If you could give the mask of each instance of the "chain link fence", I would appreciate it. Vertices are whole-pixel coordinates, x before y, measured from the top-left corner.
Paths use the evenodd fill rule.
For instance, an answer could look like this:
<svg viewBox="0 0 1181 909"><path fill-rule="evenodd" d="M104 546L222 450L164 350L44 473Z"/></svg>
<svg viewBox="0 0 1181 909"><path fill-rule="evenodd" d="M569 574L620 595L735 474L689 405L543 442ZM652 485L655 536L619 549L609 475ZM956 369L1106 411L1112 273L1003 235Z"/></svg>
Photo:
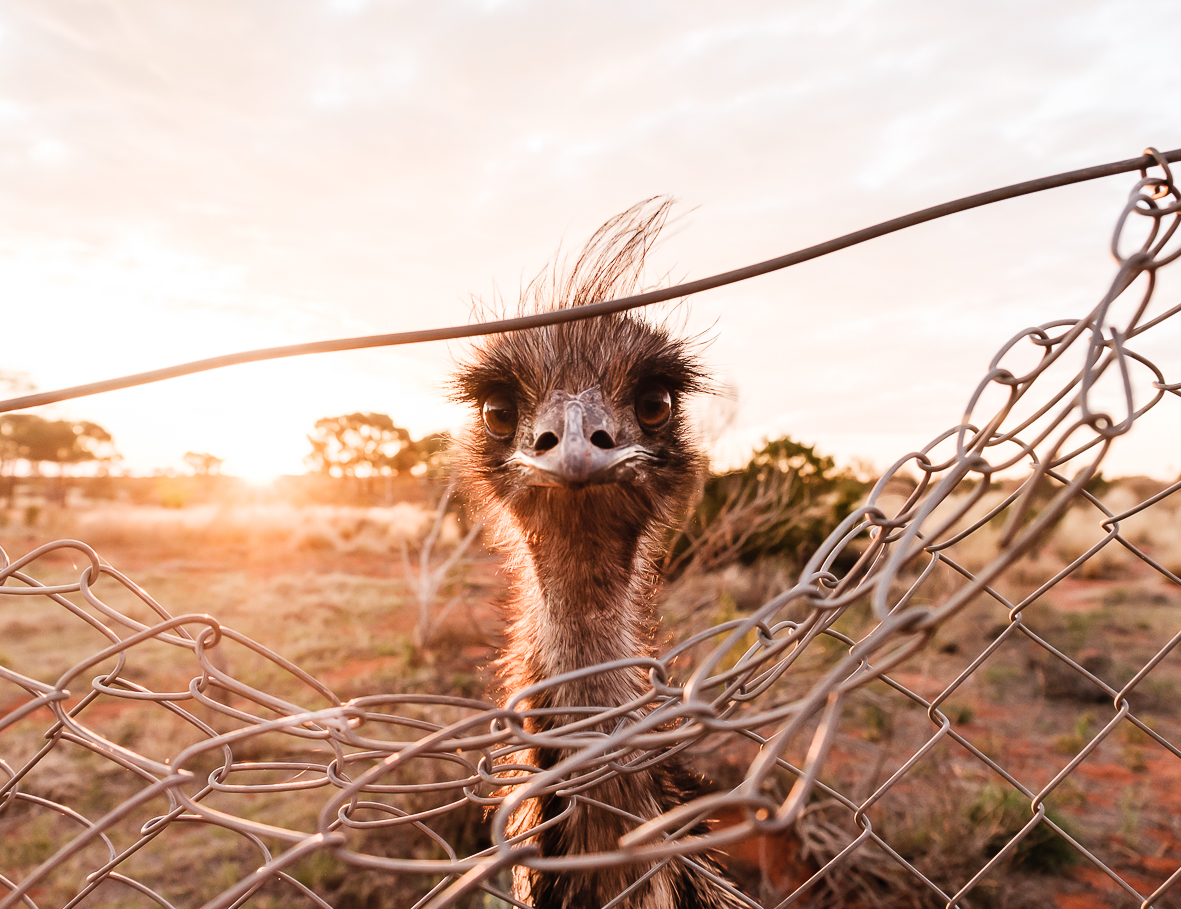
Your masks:
<svg viewBox="0 0 1181 909"><path fill-rule="evenodd" d="M59 540L14 559L0 552L0 616L50 602L99 645L56 679L9 646L0 668L0 906L194 905L191 893L208 893L205 909L258 905L332 906L315 870L340 866L370 889L337 905L380 905L383 891L418 906L512 906L511 869L689 862L708 851L755 869L733 893L751 907L986 905L1181 905L1181 670L1173 653L1181 639L1180 483L1107 486L1099 472L1104 459L1148 415L1178 420L1176 317L1181 305L1156 299L1157 272L1177 258L1181 197L1162 156L1141 176L1115 228L1116 278L1091 313L1021 331L996 354L959 424L894 464L810 560L795 584L756 609L689 637L655 659L636 659L652 680L646 698L608 715L592 710L543 735L527 732L521 704L559 678L515 695L508 703L394 691L342 701L326 683L218 620L215 613L177 615L81 541ZM528 832L510 838L506 825L515 805L547 793L571 807L615 775L636 772L679 751L715 779L715 790L654 820L639 817L614 852L565 859L539 856ZM197 880L178 879L174 863L194 836L211 845ZM565 756L545 771L515 763L514 756L540 746ZM38 580L65 557L79 566L68 584ZM582 674L618 672L619 662L587 668ZM688 835L709 818L708 835Z"/></svg>

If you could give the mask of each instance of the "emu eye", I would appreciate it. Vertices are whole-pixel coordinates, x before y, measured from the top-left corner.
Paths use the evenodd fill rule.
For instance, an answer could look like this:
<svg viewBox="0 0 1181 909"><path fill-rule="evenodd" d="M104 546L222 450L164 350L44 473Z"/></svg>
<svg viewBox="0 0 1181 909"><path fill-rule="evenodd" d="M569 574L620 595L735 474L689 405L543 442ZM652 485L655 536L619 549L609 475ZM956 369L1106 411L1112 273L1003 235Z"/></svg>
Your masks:
<svg viewBox="0 0 1181 909"><path fill-rule="evenodd" d="M635 411L637 419L643 429L651 432L661 429L668 423L671 416L672 406L671 396L669 392L662 384L650 384L642 388L637 394L635 404Z"/></svg>
<svg viewBox="0 0 1181 909"><path fill-rule="evenodd" d="M511 395L506 392L494 392L483 401L481 408L483 423L487 432L492 436L498 439L506 439L512 435L516 429L518 418L516 403Z"/></svg>

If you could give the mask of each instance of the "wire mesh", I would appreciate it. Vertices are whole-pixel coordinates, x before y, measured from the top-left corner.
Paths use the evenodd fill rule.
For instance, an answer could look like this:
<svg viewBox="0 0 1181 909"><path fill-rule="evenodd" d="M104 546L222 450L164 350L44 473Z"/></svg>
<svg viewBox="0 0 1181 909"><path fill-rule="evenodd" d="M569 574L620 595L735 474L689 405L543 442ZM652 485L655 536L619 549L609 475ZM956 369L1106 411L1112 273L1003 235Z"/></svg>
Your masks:
<svg viewBox="0 0 1181 909"><path fill-rule="evenodd" d="M389 693L342 700L326 683L209 614L176 614L80 541L60 540L1 563L0 604L18 614L31 598L51 603L103 644L55 679L11 656L0 668L0 909L19 905L180 904L187 882L167 879L170 856L186 830L217 839L223 856L252 855L255 871L226 881L224 868L207 868L208 909L234 907L253 899L330 906L304 869L320 855L380 881L413 880L420 906L517 905L506 882L514 867L556 870L689 861L705 853L762 849L762 881L731 895L744 905L974 905L1001 887L1013 863L1066 863L1072 876L1136 906L1178 905L1181 855L1164 839L1117 837L1121 810L1173 825L1181 759L1169 660L1181 639L1181 570L1158 543L1160 528L1181 530L1174 498L1181 481L1119 503L1101 489L1099 469L1108 453L1150 411L1181 396L1181 383L1144 353L1181 309L1154 300L1157 271L1177 258L1181 200L1165 160L1143 173L1117 222L1112 246L1119 270L1092 312L1021 331L998 351L958 425L894 464L810 560L795 584L754 610L686 639L660 656L588 667L580 676L642 665L652 682L644 699L608 714L593 708L542 734L526 730L530 696L570 678L550 679L502 704L444 695ZM595 787L679 752L741 763L740 779L654 819L631 816L634 827L612 852L563 858L540 856L529 832L508 836L513 808L547 794L568 807L595 799ZM1087 576L1133 580L1106 584L1115 609L1140 595L1153 603L1149 651L1120 650L1119 627L1077 628L1061 618ZM1005 693L1035 677L1037 717L1014 715ZM159 730L149 754L120 742L120 723ZM64 552L83 565L67 584L38 580ZM27 754L6 748L3 735L43 727L43 744ZM546 770L514 764L514 757L539 746L565 756ZM76 811L81 788L109 792L105 814ZM231 673L225 652L252 652L251 672ZM948 839L942 850L916 847L919 836ZM701 819L711 819L710 833L689 836ZM490 824L487 844L469 831ZM1112 806L1131 791L1135 805Z"/></svg>

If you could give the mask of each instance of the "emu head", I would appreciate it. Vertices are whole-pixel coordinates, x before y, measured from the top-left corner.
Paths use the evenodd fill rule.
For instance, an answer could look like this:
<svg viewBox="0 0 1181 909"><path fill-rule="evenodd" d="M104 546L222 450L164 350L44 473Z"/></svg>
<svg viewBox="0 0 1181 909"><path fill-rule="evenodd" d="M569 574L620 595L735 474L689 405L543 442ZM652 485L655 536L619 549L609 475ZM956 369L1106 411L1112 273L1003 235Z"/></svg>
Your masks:
<svg viewBox="0 0 1181 909"><path fill-rule="evenodd" d="M455 378L456 397L471 404L474 416L461 444L461 467L469 487L492 512L493 523L530 543L539 537L616 536L635 541L674 520L693 494L701 464L683 409L686 397L702 387L702 367L686 345L663 328L626 313L495 336L477 348ZM628 294L637 286L643 258L663 224L669 205L663 202L653 211L644 203L612 219L596 233L567 277L532 283L524 306L542 310L583 304Z"/></svg>

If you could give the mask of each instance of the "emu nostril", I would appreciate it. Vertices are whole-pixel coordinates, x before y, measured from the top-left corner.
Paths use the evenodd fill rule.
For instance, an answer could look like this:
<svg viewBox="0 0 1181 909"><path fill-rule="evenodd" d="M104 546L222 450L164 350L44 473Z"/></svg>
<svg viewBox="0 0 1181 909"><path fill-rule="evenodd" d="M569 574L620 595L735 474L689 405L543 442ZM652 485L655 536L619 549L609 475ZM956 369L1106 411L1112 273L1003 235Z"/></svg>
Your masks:
<svg viewBox="0 0 1181 909"><path fill-rule="evenodd" d="M535 452L542 453L548 451L555 447L558 443L558 437L552 432L547 431L541 434L535 442Z"/></svg>
<svg viewBox="0 0 1181 909"><path fill-rule="evenodd" d="M611 436L605 430L597 430L591 435L590 440L592 444L601 449L611 449L616 446Z"/></svg>

